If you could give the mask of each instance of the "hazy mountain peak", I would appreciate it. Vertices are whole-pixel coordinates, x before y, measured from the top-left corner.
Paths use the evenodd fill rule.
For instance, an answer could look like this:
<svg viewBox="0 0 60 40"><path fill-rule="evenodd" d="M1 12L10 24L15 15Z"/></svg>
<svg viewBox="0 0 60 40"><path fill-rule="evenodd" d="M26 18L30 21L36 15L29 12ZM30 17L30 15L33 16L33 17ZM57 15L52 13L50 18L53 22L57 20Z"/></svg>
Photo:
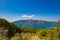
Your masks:
<svg viewBox="0 0 60 40"><path fill-rule="evenodd" d="M56 27L57 26L57 22L46 21L42 20L16 20L18 21L12 22L17 26L23 26L29 28L49 28Z"/></svg>

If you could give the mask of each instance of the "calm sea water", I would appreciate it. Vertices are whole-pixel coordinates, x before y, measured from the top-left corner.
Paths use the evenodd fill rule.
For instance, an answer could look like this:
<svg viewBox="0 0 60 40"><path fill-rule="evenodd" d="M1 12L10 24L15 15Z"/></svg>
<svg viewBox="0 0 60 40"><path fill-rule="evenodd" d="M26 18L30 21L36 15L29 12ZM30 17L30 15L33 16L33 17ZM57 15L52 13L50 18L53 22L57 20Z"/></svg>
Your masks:
<svg viewBox="0 0 60 40"><path fill-rule="evenodd" d="M32 23L34 24L22 23L14 23L15 25L20 26L26 27L29 28L41 28L45 29L57 27L57 23L51 23L53 24L49 23L48 24L46 23L42 24Z"/></svg>

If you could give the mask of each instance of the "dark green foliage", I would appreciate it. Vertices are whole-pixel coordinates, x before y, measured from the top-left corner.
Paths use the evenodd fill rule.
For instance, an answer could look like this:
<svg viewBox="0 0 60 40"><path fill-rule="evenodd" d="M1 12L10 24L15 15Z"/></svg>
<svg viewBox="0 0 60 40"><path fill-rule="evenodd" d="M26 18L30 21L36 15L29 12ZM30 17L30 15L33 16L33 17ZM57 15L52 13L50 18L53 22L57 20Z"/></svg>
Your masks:
<svg viewBox="0 0 60 40"><path fill-rule="evenodd" d="M57 32L60 32L60 19L57 26Z"/></svg>
<svg viewBox="0 0 60 40"><path fill-rule="evenodd" d="M27 32L31 33L35 33L41 30L37 28L29 28L23 27L19 27L24 33L28 33Z"/></svg>
<svg viewBox="0 0 60 40"><path fill-rule="evenodd" d="M35 33L39 30L32 28L28 28L22 27L18 27L11 23L10 23L4 19L0 19L0 27L3 27L8 30L7 35L10 39L13 35L14 37L14 34L19 33L23 33L21 32L27 33L27 32L31 33Z"/></svg>
<svg viewBox="0 0 60 40"><path fill-rule="evenodd" d="M0 19L0 27L2 27L8 30L7 35L10 39L13 35L14 36L15 33L21 33L23 31L19 29L21 28L19 28L13 24L11 23L10 23L4 19Z"/></svg>
<svg viewBox="0 0 60 40"><path fill-rule="evenodd" d="M18 27L14 25L14 24L7 21L5 19L0 19L0 27L3 27L4 28L4 30L6 29L7 30L9 31L7 32L7 37L9 37L9 40L11 37L14 37L15 34L17 34L17 33L20 34L20 33L23 33L24 34L24 33L30 33L33 34L39 32L40 30L41 34L38 34L38 37L39 35L43 37L47 37L47 34L49 34L50 33L51 34L51 40L53 40L53 38L54 36L53 35L56 32L52 32L53 30L52 31L49 31L49 33L48 32L47 30L45 30L43 31L40 28L25 28L25 27ZM58 38L60 38L60 21L59 20L58 27L57 26ZM49 30L51 30L50 28ZM2 30L3 30L3 29ZM54 29L55 30L55 29ZM27 39L26 40L27 40Z"/></svg>
<svg viewBox="0 0 60 40"><path fill-rule="evenodd" d="M58 38L60 38L60 34L59 32Z"/></svg>
<svg viewBox="0 0 60 40"><path fill-rule="evenodd" d="M42 37L46 37L47 33L48 32L43 32L45 31L41 32Z"/></svg>

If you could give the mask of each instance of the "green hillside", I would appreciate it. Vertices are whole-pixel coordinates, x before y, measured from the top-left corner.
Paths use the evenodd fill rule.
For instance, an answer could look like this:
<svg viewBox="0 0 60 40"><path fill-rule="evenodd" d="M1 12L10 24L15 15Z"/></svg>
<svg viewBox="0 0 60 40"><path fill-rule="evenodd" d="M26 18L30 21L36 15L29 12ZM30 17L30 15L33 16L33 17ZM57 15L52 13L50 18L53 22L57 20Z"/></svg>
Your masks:
<svg viewBox="0 0 60 40"><path fill-rule="evenodd" d="M0 19L0 40L59 40L60 38L60 20L57 27L52 29L46 29L48 30L37 28L39 29L34 28L30 28L20 27L15 26L13 23L11 23L4 19Z"/></svg>

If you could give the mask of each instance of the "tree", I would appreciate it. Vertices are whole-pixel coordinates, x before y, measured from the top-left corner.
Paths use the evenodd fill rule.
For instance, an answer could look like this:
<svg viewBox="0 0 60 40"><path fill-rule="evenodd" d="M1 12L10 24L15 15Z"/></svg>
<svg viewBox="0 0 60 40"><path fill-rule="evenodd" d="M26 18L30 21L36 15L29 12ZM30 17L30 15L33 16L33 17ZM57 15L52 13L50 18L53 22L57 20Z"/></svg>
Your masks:
<svg viewBox="0 0 60 40"><path fill-rule="evenodd" d="M60 30L60 19L57 26L57 32L59 32Z"/></svg>

